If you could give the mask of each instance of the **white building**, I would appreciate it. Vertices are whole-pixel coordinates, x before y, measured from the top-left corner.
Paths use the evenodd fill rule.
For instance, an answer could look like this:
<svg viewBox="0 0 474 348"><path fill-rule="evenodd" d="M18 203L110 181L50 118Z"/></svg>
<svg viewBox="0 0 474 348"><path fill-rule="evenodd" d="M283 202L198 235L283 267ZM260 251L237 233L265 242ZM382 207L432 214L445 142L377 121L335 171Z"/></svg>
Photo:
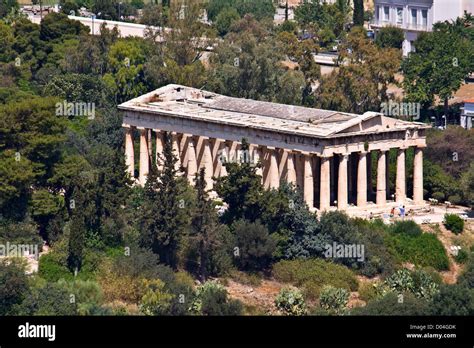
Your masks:
<svg viewBox="0 0 474 348"><path fill-rule="evenodd" d="M434 23L449 20L454 20L458 17L462 17L465 10L469 13L474 13L474 0L374 0L375 5L374 12L375 10L372 26L376 30L386 26L396 26L402 28L405 33L405 40L403 44L403 53L405 56L414 49L413 44L420 32L427 31L431 31Z"/></svg>
<svg viewBox="0 0 474 348"><path fill-rule="evenodd" d="M464 102L464 106L465 107L461 108L462 112L461 117L461 126L466 129L470 129L473 128L474 122L474 99L470 99L472 100L467 100Z"/></svg>

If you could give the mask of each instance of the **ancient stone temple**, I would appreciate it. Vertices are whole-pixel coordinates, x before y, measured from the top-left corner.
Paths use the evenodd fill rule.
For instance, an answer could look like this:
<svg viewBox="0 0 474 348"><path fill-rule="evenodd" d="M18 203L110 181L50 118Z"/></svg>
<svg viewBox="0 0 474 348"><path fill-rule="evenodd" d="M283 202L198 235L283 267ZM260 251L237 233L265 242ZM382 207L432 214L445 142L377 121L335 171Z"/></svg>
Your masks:
<svg viewBox="0 0 474 348"><path fill-rule="evenodd" d="M171 132L173 148L187 177L191 182L199 168L205 168L208 189L212 189L213 182L212 177L227 175L223 161L244 159L262 163L259 169L265 188L277 188L281 180L293 183L300 188L309 207L313 209L373 210L380 209L385 210L392 205L423 206L423 149L426 145L425 131L429 126L419 123L394 119L375 112L367 112L361 115L235 98L178 85L169 85L119 105L119 109L123 115L123 126L126 130L125 141L126 161L130 175L140 184L144 184L151 165L156 162L159 167L161 161L152 161L153 156L159 156L163 149L163 132ZM406 150L414 148L413 173L413 195L407 196L407 185ZM392 193L389 189L388 153L396 151L396 173ZM250 145L249 154L238 154L244 137ZM134 144L139 144L139 153L138 167L136 172Z"/></svg>

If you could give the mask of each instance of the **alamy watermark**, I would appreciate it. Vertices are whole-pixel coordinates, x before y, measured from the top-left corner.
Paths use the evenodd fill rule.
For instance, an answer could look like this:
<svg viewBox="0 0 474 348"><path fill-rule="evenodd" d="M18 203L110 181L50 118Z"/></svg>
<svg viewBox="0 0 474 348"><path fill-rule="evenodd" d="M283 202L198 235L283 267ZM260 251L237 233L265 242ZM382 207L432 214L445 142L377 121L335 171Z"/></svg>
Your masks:
<svg viewBox="0 0 474 348"><path fill-rule="evenodd" d="M223 149L218 151L218 157L219 161L223 164L228 163L248 163L252 165L257 165L259 159L258 155L256 151L242 150L228 151L228 149Z"/></svg>
<svg viewBox="0 0 474 348"><path fill-rule="evenodd" d="M389 102L383 102L381 105L381 113L385 116L390 116L399 118L403 119L407 119L411 118L415 120L421 119L420 118L421 103L405 102L395 102L390 100Z"/></svg>
<svg viewBox="0 0 474 348"><path fill-rule="evenodd" d="M73 116L86 117L89 119L95 119L95 103L77 102L67 102L65 99L63 102L59 102L55 104L56 110L56 116Z"/></svg>
<svg viewBox="0 0 474 348"><path fill-rule="evenodd" d="M0 257L24 257L33 256L37 260L39 256L39 248L37 244L17 244L8 242L5 244L0 244Z"/></svg>
<svg viewBox="0 0 474 348"><path fill-rule="evenodd" d="M325 250L323 255L327 258L336 258L334 259L340 258L355 259L360 262L364 262L365 258L365 248L363 244L339 244L335 242L331 244L326 244L324 247Z"/></svg>

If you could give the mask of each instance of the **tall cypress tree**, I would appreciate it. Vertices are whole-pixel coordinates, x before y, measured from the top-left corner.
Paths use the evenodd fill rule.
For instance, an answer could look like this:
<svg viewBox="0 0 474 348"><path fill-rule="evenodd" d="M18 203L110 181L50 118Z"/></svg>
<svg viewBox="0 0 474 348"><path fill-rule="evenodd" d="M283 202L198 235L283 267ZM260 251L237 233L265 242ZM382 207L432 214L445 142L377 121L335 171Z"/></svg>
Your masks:
<svg viewBox="0 0 474 348"><path fill-rule="evenodd" d="M354 4L353 21L355 26L363 26L364 24L364 7L363 0L354 0Z"/></svg>
<svg viewBox="0 0 474 348"><path fill-rule="evenodd" d="M198 270L201 281L205 281L207 278L213 252L221 243L218 235L220 226L218 222L217 214L213 206L212 202L208 199L208 195L206 191L205 170L203 167L196 175L195 186L197 194L197 199L196 208L193 214L191 225L191 234L190 239L193 245L197 246L198 262L199 270Z"/></svg>
<svg viewBox="0 0 474 348"><path fill-rule="evenodd" d="M85 222L84 209L83 209L85 201L84 194L81 187L76 187L74 197L75 205L70 222L70 231L68 247L69 252L67 261L69 269L73 272L81 269L83 258L83 253L85 242L86 225Z"/></svg>
<svg viewBox="0 0 474 348"><path fill-rule="evenodd" d="M261 217L261 197L264 191L264 188L261 182L261 176L257 174L257 166L249 161L244 161L241 163L229 162L225 164L227 172L227 176L218 178L215 184L215 190L218 194L229 206L223 217L224 222L230 224L236 220L243 219L254 221ZM243 138L241 148L244 153L249 150L249 143ZM262 166L259 162L258 166Z"/></svg>
<svg viewBox="0 0 474 348"><path fill-rule="evenodd" d="M150 172L145 187L145 202L142 208L141 226L142 234L142 246L152 248L153 252L159 255L160 261L176 269L177 267L177 253L180 240L186 227L187 221L180 197L186 184L183 177L178 177L178 170L174 167L178 159L173 153L171 135L168 133L164 133L164 147L163 152L164 162L162 171L158 173L154 165Z"/></svg>

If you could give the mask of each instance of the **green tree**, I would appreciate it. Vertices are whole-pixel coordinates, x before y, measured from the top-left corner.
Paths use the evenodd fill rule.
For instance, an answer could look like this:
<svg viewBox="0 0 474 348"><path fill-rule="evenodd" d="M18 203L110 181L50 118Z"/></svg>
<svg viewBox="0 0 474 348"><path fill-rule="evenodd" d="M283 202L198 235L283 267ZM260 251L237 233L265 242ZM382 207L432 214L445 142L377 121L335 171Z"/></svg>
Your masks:
<svg viewBox="0 0 474 348"><path fill-rule="evenodd" d="M238 13L236 9L232 8L226 8L220 12L216 18L216 28L221 36L223 36L227 34L233 22L240 19L239 13Z"/></svg>
<svg viewBox="0 0 474 348"><path fill-rule="evenodd" d="M227 9L234 9L238 11L240 17L250 14L258 20L266 19L273 19L275 8L271 0L248 1L244 0L210 0L206 7L208 18L212 21L216 21L219 15L220 14Z"/></svg>
<svg viewBox="0 0 474 348"><path fill-rule="evenodd" d="M12 311L14 306L20 304L28 294L29 286L28 277L25 273L25 264L19 259L17 260L8 260L10 261L2 260L0 262L0 314L1 316L16 314Z"/></svg>
<svg viewBox="0 0 474 348"><path fill-rule="evenodd" d="M203 167L196 176L195 184L195 188L197 192L196 203L196 207L192 217L191 223L190 238L191 244L196 246L199 279L204 282L207 278L209 273L212 269L213 254L221 245L220 235L223 227L219 224L215 208L209 199L206 191L205 170Z"/></svg>
<svg viewBox="0 0 474 348"><path fill-rule="evenodd" d="M223 163L227 171L227 176L221 177L216 180L214 188L219 196L228 204L228 208L222 217L223 221L229 224L236 220L243 219L251 221L255 221L260 215L261 210L260 205L260 198L264 189L261 180L261 176L256 173L257 167L253 164L246 161L241 163L229 162ZM247 141L243 138L241 149L243 151L248 151L249 145Z"/></svg>
<svg viewBox="0 0 474 348"><path fill-rule="evenodd" d="M235 235L236 243L238 250L238 255L234 254L236 262L242 270L253 271L260 271L266 269L269 265L272 259L272 255L276 247L276 242L269 234L267 228L258 221L253 223L243 220L239 220L232 225L232 229Z"/></svg>
<svg viewBox="0 0 474 348"><path fill-rule="evenodd" d="M421 34L415 43L415 49L403 63L402 68L405 77L403 85L409 101L418 102L428 106L432 104L437 96L444 102L444 111L447 118L448 116L448 101L460 87L463 81L470 72L474 71L474 44L457 32L448 28L435 29L433 32Z"/></svg>
<svg viewBox="0 0 474 348"><path fill-rule="evenodd" d="M82 265L84 249L86 229L85 220L82 207L85 203L82 194L81 189L76 188L74 198L75 203L77 206L74 210L70 224L70 231L68 249L68 266L71 271L76 272L80 270Z"/></svg>
<svg viewBox="0 0 474 348"><path fill-rule="evenodd" d="M341 50L340 60L346 62L337 70L322 78L320 86L315 93L316 107L326 109L357 113L361 114L367 111L380 111L381 103L387 100L387 91L389 84L395 82L395 74L399 69L401 58L401 50L393 49L381 49L368 39L364 28L356 27L351 30ZM362 83L363 89L359 88Z"/></svg>
<svg viewBox="0 0 474 348"><path fill-rule="evenodd" d="M63 284L57 283L46 283L46 284L39 282L35 287L31 288L30 292L25 300L20 305L15 307L15 309L19 315L25 315L30 316L34 315L43 316L62 316L77 315L77 304L70 300L71 294Z"/></svg>
<svg viewBox="0 0 474 348"><path fill-rule="evenodd" d="M363 0L354 0L353 20L354 25L359 26L363 26L364 24L364 4Z"/></svg>
<svg viewBox="0 0 474 348"><path fill-rule="evenodd" d="M89 31L87 27L77 21L69 19L67 15L63 13L57 13L53 12L45 16L41 22L40 29L41 39L45 41L51 41L57 39L63 39L67 36L76 36L82 33L86 33Z"/></svg>
<svg viewBox="0 0 474 348"><path fill-rule="evenodd" d="M452 284L454 285L442 285L438 294L433 298L432 305L432 311L433 315L447 316L460 315L474 315L474 290L465 285Z"/></svg>
<svg viewBox="0 0 474 348"><path fill-rule="evenodd" d="M19 5L17 0L1 0L0 3L0 18L4 18L5 17L13 10L17 10L19 9Z"/></svg>
<svg viewBox="0 0 474 348"><path fill-rule="evenodd" d="M160 261L173 268L177 268L177 253L181 239L187 224L187 216L180 196L186 184L185 178L181 177L178 180L177 173L176 164L178 160L172 149L172 143L171 134L164 132L163 170L158 174L155 165L153 165L145 185L145 202L143 206L139 224L142 232L142 242L143 246L152 248L153 252L159 255ZM160 201L160 205L155 203Z"/></svg>
<svg viewBox="0 0 474 348"><path fill-rule="evenodd" d="M379 47L384 48L394 48L401 49L403 44L404 38L404 31L400 28L392 26L388 26L380 29L377 34L375 42Z"/></svg>

